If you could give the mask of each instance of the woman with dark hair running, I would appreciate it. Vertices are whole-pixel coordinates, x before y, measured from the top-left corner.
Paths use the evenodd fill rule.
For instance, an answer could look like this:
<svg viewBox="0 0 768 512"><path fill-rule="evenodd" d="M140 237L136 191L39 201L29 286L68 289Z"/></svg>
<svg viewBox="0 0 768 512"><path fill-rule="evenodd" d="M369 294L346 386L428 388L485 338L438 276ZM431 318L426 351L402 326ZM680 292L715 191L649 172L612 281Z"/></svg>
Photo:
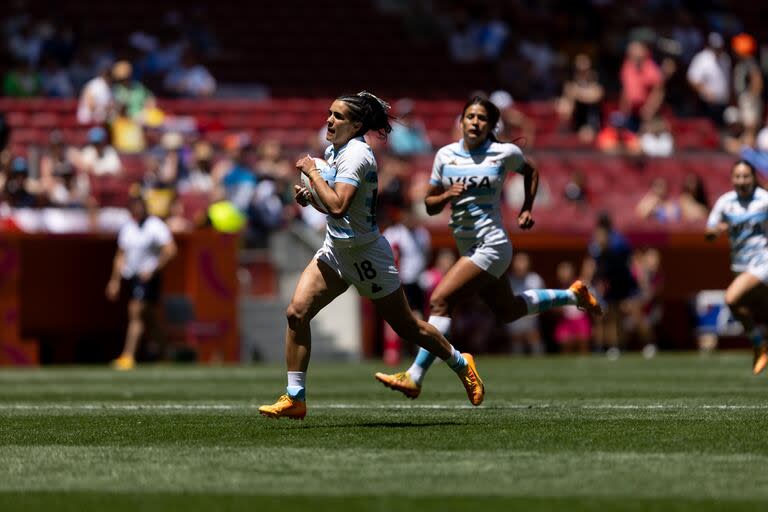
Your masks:
<svg viewBox="0 0 768 512"><path fill-rule="evenodd" d="M444 360L458 375L472 404L479 405L484 398L484 388L470 354L460 354L435 327L414 317L407 302L399 278L391 248L379 232L376 222L376 206L378 177L375 156L363 137L371 129L384 138L391 130L388 113L389 105L370 93L362 92L355 95L343 95L332 102L327 120L327 140L331 143L324 156L335 175L335 184L330 186L318 170L314 159L308 156L297 162L296 167L311 180L312 186L329 212L325 242L302 274L287 311L286 354L288 387L275 404L261 406L258 411L267 417L301 419L306 415L305 379L310 357L311 338L310 321L318 312L353 284L362 295L370 298L381 315L401 337L415 343ZM304 187L296 186L295 200L304 207L309 203L312 194Z"/></svg>
<svg viewBox="0 0 768 512"><path fill-rule="evenodd" d="M768 364L768 359L761 329L757 325L758 321L766 321L768 298L768 235L768 191L759 186L755 167L747 161L741 160L734 164L731 171L733 190L726 193L717 200L709 216L706 234L707 240L714 240L721 234L728 232L731 249L731 269L735 276L725 293L725 301L736 319L742 323L745 331L751 338L754 348L753 374L757 375L763 371ZM758 312L764 316L759 318Z"/></svg>
<svg viewBox="0 0 768 512"><path fill-rule="evenodd" d="M446 336L450 331L452 310L459 300L471 293L479 293L500 320L506 323L559 306L574 305L596 315L602 314L600 305L584 284L578 280L567 290L532 289L515 296L505 275L512 257L512 246L501 218L500 195L508 171L517 172L524 176L525 198L516 222L521 230L533 228L534 220L531 212L538 185L538 172L525 158L517 145L499 142L492 132L500 116L499 109L488 99L476 96L466 102L460 121L463 139L440 149L436 155L425 201L427 213L437 215L450 203L452 210L450 226L461 257L444 277L431 296L429 323ZM378 373L374 377L388 387L401 392L411 399L419 396L425 374L436 358L427 349L421 348L409 370L393 374Z"/></svg>

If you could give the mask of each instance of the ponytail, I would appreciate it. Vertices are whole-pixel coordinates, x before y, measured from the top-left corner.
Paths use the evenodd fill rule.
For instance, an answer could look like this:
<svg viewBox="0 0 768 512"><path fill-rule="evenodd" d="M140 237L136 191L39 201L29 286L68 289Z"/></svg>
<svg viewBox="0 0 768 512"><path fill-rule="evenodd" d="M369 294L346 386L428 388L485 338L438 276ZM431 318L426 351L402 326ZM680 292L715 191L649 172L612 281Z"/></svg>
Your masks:
<svg viewBox="0 0 768 512"><path fill-rule="evenodd" d="M363 91L353 95L343 95L337 98L348 105L350 119L354 122L360 122L362 126L355 136L359 137L372 130L377 132L381 138L386 138L388 134L392 131L389 112L390 108L390 104L368 92Z"/></svg>

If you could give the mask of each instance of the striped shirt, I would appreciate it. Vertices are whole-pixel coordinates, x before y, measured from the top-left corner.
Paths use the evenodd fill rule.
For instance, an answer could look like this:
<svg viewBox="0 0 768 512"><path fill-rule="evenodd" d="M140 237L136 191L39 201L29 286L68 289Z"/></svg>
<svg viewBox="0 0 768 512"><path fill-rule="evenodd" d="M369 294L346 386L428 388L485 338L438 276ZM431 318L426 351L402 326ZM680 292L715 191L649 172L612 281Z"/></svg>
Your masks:
<svg viewBox="0 0 768 512"><path fill-rule="evenodd" d="M378 179L377 164L373 152L361 136L352 139L336 151L332 145L327 148L325 154L325 159L335 175L335 183L344 183L353 185L358 188L347 212L342 218L327 217L327 237L334 246L352 247L362 245L377 239L380 235L376 221L376 210Z"/></svg>
<svg viewBox="0 0 768 512"><path fill-rule="evenodd" d="M523 169L524 157L519 147L513 144L488 141L478 148L469 153L464 147L463 140L440 148L436 155L430 180L430 185L441 185L447 190L455 183L464 183L466 187L460 196L451 199L452 214L449 225L453 230L454 238L458 240L472 240L489 245L509 243L502 219L500 204L500 194L508 171L519 172Z"/></svg>
<svg viewBox="0 0 768 512"><path fill-rule="evenodd" d="M750 262L759 258L765 258L768 254L768 203L768 191L757 187L751 198L741 200L735 191L728 192L719 198L711 211L707 224L707 228L714 228L721 222L726 222L729 226L728 232L731 248L731 269L735 272L742 272L747 269Z"/></svg>

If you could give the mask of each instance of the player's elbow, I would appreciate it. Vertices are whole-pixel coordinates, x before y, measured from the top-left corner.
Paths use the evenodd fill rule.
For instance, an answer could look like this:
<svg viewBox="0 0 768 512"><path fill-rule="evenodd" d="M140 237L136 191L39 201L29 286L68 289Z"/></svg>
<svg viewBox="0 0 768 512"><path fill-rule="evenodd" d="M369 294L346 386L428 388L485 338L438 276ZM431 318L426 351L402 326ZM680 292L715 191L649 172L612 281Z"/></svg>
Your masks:
<svg viewBox="0 0 768 512"><path fill-rule="evenodd" d="M331 217L336 218L343 218L346 214L349 208L349 205L334 205L328 207L328 212Z"/></svg>

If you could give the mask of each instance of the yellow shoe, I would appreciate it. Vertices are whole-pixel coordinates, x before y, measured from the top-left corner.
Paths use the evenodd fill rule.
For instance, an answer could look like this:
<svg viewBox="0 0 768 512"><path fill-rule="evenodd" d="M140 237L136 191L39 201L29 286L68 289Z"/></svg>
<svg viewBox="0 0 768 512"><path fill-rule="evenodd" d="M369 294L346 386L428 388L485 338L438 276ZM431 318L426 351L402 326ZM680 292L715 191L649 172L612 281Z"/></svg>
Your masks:
<svg viewBox="0 0 768 512"><path fill-rule="evenodd" d="M580 309L585 311L594 316L602 316L603 312L601 307L598 301L583 282L577 279L569 288L577 297L577 307Z"/></svg>
<svg viewBox="0 0 768 512"><path fill-rule="evenodd" d="M112 368L123 371L132 370L135 368L135 360L132 356L122 355L111 362Z"/></svg>
<svg viewBox="0 0 768 512"><path fill-rule="evenodd" d="M375 378L389 388L402 393L407 397L411 399L416 399L419 395L422 387L414 381L407 372L397 372L399 373L392 374L376 373Z"/></svg>
<svg viewBox="0 0 768 512"><path fill-rule="evenodd" d="M483 402L484 396L484 385L482 380L477 372L475 362L473 356L468 353L462 353L462 355L468 363L466 368L459 374L459 376L466 390L469 399L473 406L478 406Z"/></svg>
<svg viewBox="0 0 768 512"><path fill-rule="evenodd" d="M758 375L763 372L768 364L768 354L765 348L755 349L755 358L752 371L754 375Z"/></svg>
<svg viewBox="0 0 768 512"><path fill-rule="evenodd" d="M288 394L285 394L280 396L277 402L271 405L264 405L259 408L259 414L272 418L277 418L286 417L292 419L296 419L303 420L306 414L306 402L291 398Z"/></svg>

